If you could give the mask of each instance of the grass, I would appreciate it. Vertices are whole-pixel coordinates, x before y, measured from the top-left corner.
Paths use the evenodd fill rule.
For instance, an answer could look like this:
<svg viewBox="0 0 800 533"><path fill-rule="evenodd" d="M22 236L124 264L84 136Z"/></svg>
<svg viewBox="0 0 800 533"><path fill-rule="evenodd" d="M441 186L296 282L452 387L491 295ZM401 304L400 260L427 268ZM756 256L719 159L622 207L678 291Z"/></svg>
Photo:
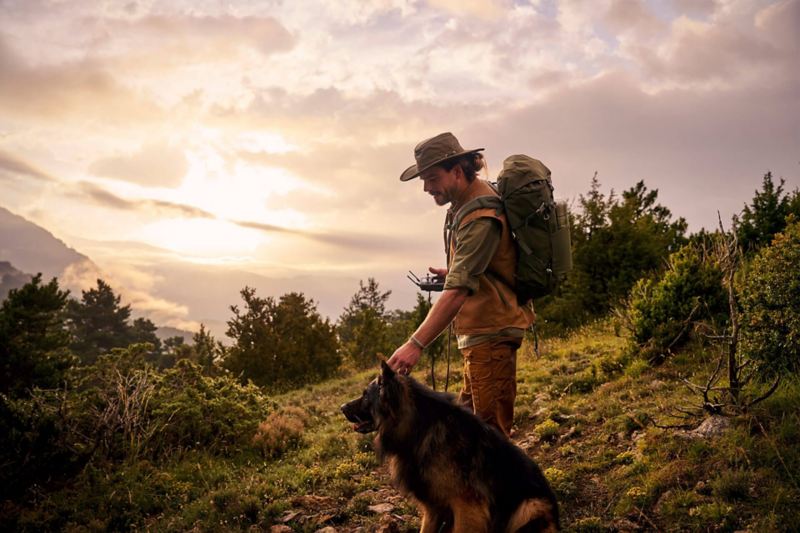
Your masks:
<svg viewBox="0 0 800 533"><path fill-rule="evenodd" d="M543 341L538 357L526 343L518 354L518 388L514 440L541 465L559 498L564 531L653 530L676 531L789 531L800 522L800 416L800 382L785 383L775 395L736 419L722 436L708 440L687 438L680 430L655 428L652 419L664 425L676 422L667 417L668 408L696 401L678 378L702 379L711 369L711 361L701 350L689 351L655 368L625 358L625 340L614 335L611 326L602 322L580 329L568 338ZM91 465L67 485L40 490L23 504L3 502L0 517L15 516L17 530L107 531L138 528L156 531L224 531L264 530L281 523L295 531L310 532L329 525L338 531L375 530L382 521L396 521L400 531L414 531L419 525L415 508L388 486L388 476L371 449L371 438L354 433L339 412L339 406L359 393L375 372L366 371L271 398L281 409L260 427L251 450L226 459L203 450L176 454L157 464L141 460L121 464ZM451 374L451 390L459 388L460 370L457 363ZM429 368L414 372L419 380L429 380ZM437 382L444 384L444 364L437 365Z"/></svg>

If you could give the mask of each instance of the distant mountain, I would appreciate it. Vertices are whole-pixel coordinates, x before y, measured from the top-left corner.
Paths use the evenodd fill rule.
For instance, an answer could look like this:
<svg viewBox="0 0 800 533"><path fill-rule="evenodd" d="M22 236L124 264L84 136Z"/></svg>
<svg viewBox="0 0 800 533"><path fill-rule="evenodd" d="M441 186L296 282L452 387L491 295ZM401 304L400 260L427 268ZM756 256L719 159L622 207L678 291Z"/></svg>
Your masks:
<svg viewBox="0 0 800 533"><path fill-rule="evenodd" d="M162 341L172 337L182 337L186 344L193 344L193 337L194 333L176 328L172 327L164 326L158 328L155 333L158 338Z"/></svg>
<svg viewBox="0 0 800 533"><path fill-rule="evenodd" d="M31 274L27 274L17 269L8 261L0 261L0 301L4 300L7 296L10 290L19 288L29 282L33 276Z"/></svg>
<svg viewBox="0 0 800 533"><path fill-rule="evenodd" d="M0 261L6 261L13 264L15 268L25 272L37 273L41 272L45 281L53 277L59 277L69 266L81 262L89 262L88 258L68 246L45 229L4 208L0 207Z"/></svg>

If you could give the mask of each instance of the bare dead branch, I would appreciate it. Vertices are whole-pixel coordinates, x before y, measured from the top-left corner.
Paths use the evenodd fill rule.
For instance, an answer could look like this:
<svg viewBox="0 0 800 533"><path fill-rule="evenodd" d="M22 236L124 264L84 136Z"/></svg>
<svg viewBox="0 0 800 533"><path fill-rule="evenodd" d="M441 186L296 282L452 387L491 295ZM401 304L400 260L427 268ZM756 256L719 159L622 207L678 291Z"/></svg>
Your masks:
<svg viewBox="0 0 800 533"><path fill-rule="evenodd" d="M753 400L746 404L745 409L746 409L764 400L773 394L777 389L781 381L781 377L779 375L771 386L765 393Z"/></svg>
<svg viewBox="0 0 800 533"><path fill-rule="evenodd" d="M696 312L699 308L699 301L693 307L687 318L684 322L682 327L680 331L667 347L667 352L671 351L672 347L685 335L689 328L693 323L692 321Z"/></svg>

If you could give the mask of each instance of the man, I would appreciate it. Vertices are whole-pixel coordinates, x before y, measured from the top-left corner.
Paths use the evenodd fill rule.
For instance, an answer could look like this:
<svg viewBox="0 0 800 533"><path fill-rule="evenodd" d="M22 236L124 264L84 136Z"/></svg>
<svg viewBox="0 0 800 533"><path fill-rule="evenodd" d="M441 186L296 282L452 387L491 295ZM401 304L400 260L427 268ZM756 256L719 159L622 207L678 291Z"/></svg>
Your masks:
<svg viewBox="0 0 800 533"><path fill-rule="evenodd" d="M474 210L462 218L457 228L450 228L447 249L448 260L446 269L429 268L432 273L444 278L444 290L423 322L406 343L395 351L387 363L396 371L407 374L420 358L423 348L435 340L453 320L459 348L464 358L464 384L459 396L460 401L477 415L509 437L513 420L513 409L516 392L516 352L521 343L524 332L533 322L533 310L519 304L514 289L514 275L516 264L516 249L504 215L491 208ZM419 176L425 190L440 207L449 204L447 223L457 219L459 210L477 197L497 194L487 182L478 178L477 174L485 165L479 148L465 151L452 133L447 132L421 142L415 148L416 163L401 174L400 181L407 181Z"/></svg>

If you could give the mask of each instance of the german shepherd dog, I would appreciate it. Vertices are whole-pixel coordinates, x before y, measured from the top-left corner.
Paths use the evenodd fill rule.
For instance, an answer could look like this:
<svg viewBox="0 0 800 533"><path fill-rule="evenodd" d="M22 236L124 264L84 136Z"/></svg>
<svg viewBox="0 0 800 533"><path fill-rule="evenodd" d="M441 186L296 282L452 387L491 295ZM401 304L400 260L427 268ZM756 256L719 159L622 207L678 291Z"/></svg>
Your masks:
<svg viewBox="0 0 800 533"><path fill-rule="evenodd" d="M376 431L375 446L380 459L388 462L393 483L405 494L416 501L422 512L421 533L511 533L554 532L559 529L558 507L554 495L540 469L529 457L499 432L456 403L452 395L435 392L410 377L396 374L385 362L381 362L381 374L367 386L361 397L344 404L341 409L346 418L354 424L354 430L364 434Z"/></svg>

